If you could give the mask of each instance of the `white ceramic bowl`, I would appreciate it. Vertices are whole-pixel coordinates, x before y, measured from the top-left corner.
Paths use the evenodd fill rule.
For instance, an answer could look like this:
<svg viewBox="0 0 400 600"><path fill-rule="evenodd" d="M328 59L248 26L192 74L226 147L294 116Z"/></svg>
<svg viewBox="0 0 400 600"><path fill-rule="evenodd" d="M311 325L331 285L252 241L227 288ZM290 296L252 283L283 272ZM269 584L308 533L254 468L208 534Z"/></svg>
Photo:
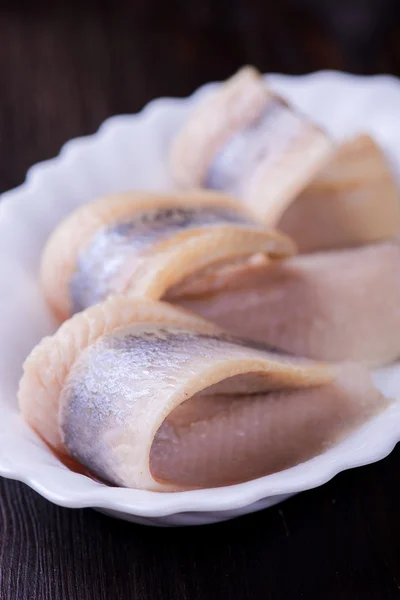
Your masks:
<svg viewBox="0 0 400 600"><path fill-rule="evenodd" d="M92 507L120 518L155 525L183 525L216 522L270 506L295 493L321 485L342 470L379 460L389 453L400 438L400 403L395 403L382 414L335 447L308 462L282 472L242 484L223 488L167 494L108 487L89 478L73 473L60 463L18 416L16 394L23 360L36 343L56 328L38 288L37 274L41 250L47 237L56 224L75 207L100 195L123 190L140 189L164 190L171 187L166 164L167 151L173 135L195 103L211 91L214 84L209 84L187 99L162 99L151 102L139 115L116 116L106 121L95 135L70 141L63 148L59 156L30 168L24 185L2 195L0 207L0 475L23 481L53 502L68 507ZM386 75L364 78L331 72L323 72L301 77L269 75L271 84L292 102L324 126L338 139L360 131L370 131L386 150L396 172L400 174L400 82ZM400 365L381 370L375 378L384 392L392 397L400 399Z"/></svg>

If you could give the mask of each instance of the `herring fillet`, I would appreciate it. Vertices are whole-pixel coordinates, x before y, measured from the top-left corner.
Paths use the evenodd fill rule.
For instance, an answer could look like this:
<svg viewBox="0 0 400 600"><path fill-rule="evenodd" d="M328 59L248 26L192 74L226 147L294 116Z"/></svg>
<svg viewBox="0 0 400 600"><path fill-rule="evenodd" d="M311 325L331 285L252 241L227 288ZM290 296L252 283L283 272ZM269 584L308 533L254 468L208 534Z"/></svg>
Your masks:
<svg viewBox="0 0 400 600"><path fill-rule="evenodd" d="M102 301L109 295L131 291L135 294L160 299L168 288L192 273L220 262L244 259L255 253L263 253L272 259L281 258L294 253L295 247L288 237L273 230L268 230L255 223L241 206L227 195L213 192L200 191L169 194L123 193L106 197L80 207L59 224L48 240L41 260L41 282L48 303L58 318L63 320L75 312Z"/></svg>
<svg viewBox="0 0 400 600"><path fill-rule="evenodd" d="M296 464L319 453L386 406L387 402L373 386L366 370L359 366L329 366L275 354L258 345L234 339L213 325L191 314L162 303L116 296L75 316L64 324L54 336L45 339L26 360L18 397L22 415L50 446L60 453L68 453L96 475L113 484L152 490L168 491L227 484L252 478Z"/></svg>
<svg viewBox="0 0 400 600"><path fill-rule="evenodd" d="M363 133L336 146L319 128L274 93L255 69L245 66L197 105L173 141L170 151L170 170L178 188L202 187L231 193L250 209L254 217L269 226L278 227L295 241L301 253L361 245L388 239L400 233L400 193L383 151L369 135Z"/></svg>
<svg viewBox="0 0 400 600"><path fill-rule="evenodd" d="M270 226L275 223L285 209L329 159L334 147L326 134L306 117L294 109L270 89L262 77L254 68L244 67L196 107L171 145L170 156L171 172L178 186L185 189L203 187L233 193L250 209L255 218Z"/></svg>
<svg viewBox="0 0 400 600"><path fill-rule="evenodd" d="M255 224L229 196L207 192L186 195L124 194L102 199L80 208L68 217L51 236L42 259L42 280L47 299L57 314L64 316L119 293L159 300L164 299L195 312L240 336L261 341L283 352L320 360L336 361L359 360L372 365L385 364L400 357L400 280L394 276L399 266L400 246L396 240L355 248L288 257L295 249L289 238Z"/></svg>

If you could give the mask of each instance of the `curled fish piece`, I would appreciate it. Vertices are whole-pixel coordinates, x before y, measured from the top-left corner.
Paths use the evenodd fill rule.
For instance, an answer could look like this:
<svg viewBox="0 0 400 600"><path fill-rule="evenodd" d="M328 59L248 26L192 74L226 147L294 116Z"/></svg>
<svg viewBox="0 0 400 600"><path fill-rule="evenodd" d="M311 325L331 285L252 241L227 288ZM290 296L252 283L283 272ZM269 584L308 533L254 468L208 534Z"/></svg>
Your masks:
<svg viewBox="0 0 400 600"><path fill-rule="evenodd" d="M244 259L255 253L261 253L272 259L285 257L295 252L295 247L289 238L273 230L268 230L255 223L238 203L224 194L202 191L168 195L141 193L125 193L107 197L81 207L64 220L52 234L43 253L41 268L41 278L45 295L51 307L61 320L80 310L104 300L109 295L131 291L135 294L160 299L167 289L194 272L219 263Z"/></svg>
<svg viewBox="0 0 400 600"><path fill-rule="evenodd" d="M387 163L384 153L369 135L361 134L338 148L328 165L317 175L309 185L292 203L277 222L279 229L291 236L301 253L363 245L392 238L400 233L400 199L398 187Z"/></svg>
<svg viewBox="0 0 400 600"><path fill-rule="evenodd" d="M366 370L358 365L327 366L276 354L259 344L248 344L227 334L215 326L180 309L152 301L115 296L104 303L94 306L66 321L54 335L43 340L26 360L19 391L20 407L23 417L58 454L69 454L96 476L115 485L162 491L169 491L232 484L284 469L318 454L386 407L388 403L374 387Z"/></svg>
<svg viewBox="0 0 400 600"><path fill-rule="evenodd" d="M353 360L375 365L387 363L400 357L400 314L397 308L400 301L400 278L395 277L400 261L400 244L394 241L345 250L316 253L288 258L284 261L271 260L287 256L293 249L291 242L277 232L253 225L236 207L236 203L223 196L205 193L190 196L195 202L188 201L186 195L169 197L126 194L101 200L81 208L67 219L52 236L44 253L42 268L42 279L47 298L58 313L66 316L103 300L108 296L120 293L157 300L166 300L199 314L234 334L265 343L284 352L317 360L340 361Z"/></svg>
<svg viewBox="0 0 400 600"><path fill-rule="evenodd" d="M260 74L253 68L245 67L225 83L195 110L173 142L171 150L171 170L176 183L183 188L204 187L228 192L240 198L258 219L268 225L275 224L285 210L331 156L334 146L325 133L269 89Z"/></svg>
<svg viewBox="0 0 400 600"><path fill-rule="evenodd" d="M242 69L196 108L173 143L171 151L171 171L178 186L183 188L202 187L226 191L238 197L252 212L255 217L269 226L275 226L291 236L301 252L306 252L361 245L391 238L400 232L400 201L398 189L383 152L370 136L362 134L335 149L324 133L273 93L256 70L248 67Z"/></svg>
<svg viewBox="0 0 400 600"><path fill-rule="evenodd" d="M184 281L177 290L171 289L166 299L195 312L236 334L262 341L282 351L319 360L333 361L354 360L376 365L388 363L400 358L400 244L398 240L357 248L295 256L276 264L267 265L263 260L243 268L236 266L219 274L204 274L203 281L200 276L186 288Z"/></svg>

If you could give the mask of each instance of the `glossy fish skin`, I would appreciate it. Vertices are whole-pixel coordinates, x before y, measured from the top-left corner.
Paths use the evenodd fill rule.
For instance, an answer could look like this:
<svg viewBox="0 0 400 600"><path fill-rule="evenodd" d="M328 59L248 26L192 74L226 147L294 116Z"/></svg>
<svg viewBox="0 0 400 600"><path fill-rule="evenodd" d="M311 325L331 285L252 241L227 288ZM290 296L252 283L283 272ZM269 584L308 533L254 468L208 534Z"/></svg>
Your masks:
<svg viewBox="0 0 400 600"><path fill-rule="evenodd" d="M245 271L227 274L219 286L214 282L214 290L207 294L207 288L212 288L206 279L203 283L203 292L199 280L197 297L188 291L170 300L207 318L235 334L260 340L285 352L318 360L335 361L361 361L371 365L376 365L388 363L400 357L400 277L396 276L400 267L400 244L394 241L353 249L297 256L275 265L259 264Z"/></svg>
<svg viewBox="0 0 400 600"><path fill-rule="evenodd" d="M304 118L295 113L280 101L274 99L268 103L258 121L250 127L235 134L220 151L211 164L207 177L206 186L212 189L228 192L241 199L242 203L249 209L255 218L266 225L271 226L277 222L280 216L328 159L331 151L331 147L325 136L317 128L305 123Z"/></svg>
<svg viewBox="0 0 400 600"><path fill-rule="evenodd" d="M163 491L168 491L224 484L259 476L306 459L322 451L344 435L387 406L387 402L371 384L367 371L357 366L333 367L275 354L258 346L234 339L214 326L195 316L161 303L117 297L113 297L103 305L93 307L67 321L54 336L43 341L26 361L19 397L22 415L46 441L61 454L68 453L98 476L114 484ZM237 464L234 448L242 448L241 458Z"/></svg>
<svg viewBox="0 0 400 600"><path fill-rule="evenodd" d="M61 321L73 313L105 299L108 295L128 292L157 299L163 296L166 289L196 270L205 268L220 262L244 259L258 251L272 258L280 258L293 253L296 247L287 237L256 224L239 204L226 195L212 192L188 192L168 195L140 193L128 193L102 198L75 211L61 223L51 236L42 255L41 280L47 301Z"/></svg>
<svg viewBox="0 0 400 600"><path fill-rule="evenodd" d="M197 316L167 304L139 298L132 299L124 296L114 296L103 303L92 307L81 313L77 314L61 325L54 335L46 337L35 347L25 361L23 375L20 381L18 395L21 414L33 429L59 454L65 454L65 448L61 439L59 425L59 400L66 378L75 362L85 348L93 344L100 338L120 327L143 322L178 324L187 327L201 327L203 331L216 332L216 327Z"/></svg>
<svg viewBox="0 0 400 600"><path fill-rule="evenodd" d="M276 221L286 208L330 158L333 150L333 144L322 130L291 107L271 90L257 71L248 67L242 69L196 109L176 137L171 147L171 171L178 186L184 188L207 187L233 193L249 208L255 218L269 226Z"/></svg>
<svg viewBox="0 0 400 600"><path fill-rule="evenodd" d="M292 203L277 222L279 229L288 234L296 243L301 253L358 246L386 240L400 234L400 196L397 184L390 170L383 152L369 135L361 134L340 146L327 166L315 177L311 183Z"/></svg>
<svg viewBox="0 0 400 600"><path fill-rule="evenodd" d="M138 262L155 246L176 236L230 224L249 227L256 226L238 212L224 206L186 207L173 205L169 207L162 207L133 214L131 218L105 227L99 230L86 248L79 253L76 269L71 277L69 288L74 313L104 300L110 294L120 291L118 281L127 263Z"/></svg>
<svg viewBox="0 0 400 600"><path fill-rule="evenodd" d="M236 132L219 151L213 160L208 170L205 187L216 190L228 192L237 197L244 197L246 193L246 188L254 172L255 166L266 159L272 163L298 133L301 127L297 119L286 106L275 99L271 97L267 102L260 116L249 126ZM282 137L280 147L274 147L274 142L279 135Z"/></svg>

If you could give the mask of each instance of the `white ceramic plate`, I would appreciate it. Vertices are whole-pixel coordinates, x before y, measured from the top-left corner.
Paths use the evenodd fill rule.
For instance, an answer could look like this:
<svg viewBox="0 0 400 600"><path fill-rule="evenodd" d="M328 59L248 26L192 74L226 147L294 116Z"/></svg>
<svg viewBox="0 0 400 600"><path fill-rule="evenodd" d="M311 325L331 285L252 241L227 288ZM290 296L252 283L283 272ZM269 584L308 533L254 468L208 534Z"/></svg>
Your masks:
<svg viewBox="0 0 400 600"><path fill-rule="evenodd" d="M292 494L321 485L342 470L376 461L386 456L400 439L400 403L395 403L383 413L337 446L310 461L282 472L239 485L222 488L167 494L109 487L69 470L58 461L38 438L18 417L16 393L23 360L35 344L45 335L54 331L55 325L45 305L38 286L37 275L40 253L47 237L56 224L75 207L100 195L123 190L140 189L164 190L171 187L166 164L167 151L173 135L195 103L212 90L213 84L205 86L188 99L162 99L151 102L139 115L119 116L107 120L95 135L70 141L63 148L59 156L31 168L23 185L3 195L0 207L0 474L25 482L49 500L67 507L93 507L117 517L137 522L158 525L182 525L215 522L271 506ZM331 72L299 77L272 75L268 79L277 90L339 138L361 131L370 131L386 150L396 172L400 174L400 82L386 75L364 78ZM375 378L385 394L400 400L400 365L381 370Z"/></svg>

